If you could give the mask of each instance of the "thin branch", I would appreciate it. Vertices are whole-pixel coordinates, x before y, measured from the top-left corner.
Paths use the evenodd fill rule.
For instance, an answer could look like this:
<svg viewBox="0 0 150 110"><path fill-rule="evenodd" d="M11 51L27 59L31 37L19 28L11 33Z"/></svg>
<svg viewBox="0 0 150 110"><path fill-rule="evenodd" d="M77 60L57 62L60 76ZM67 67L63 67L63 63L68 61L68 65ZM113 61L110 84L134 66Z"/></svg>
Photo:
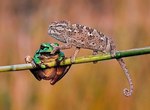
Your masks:
<svg viewBox="0 0 150 110"><path fill-rule="evenodd" d="M144 48L140 48L128 50L122 51L118 51L115 56L116 57L111 57L111 55L110 54L100 55L92 56L94 55L83 57L78 57L76 58L74 63L72 64L78 64L91 62L96 61L100 61L113 59L125 57L137 56L139 55L150 54L150 47L146 47ZM16 71L25 70L36 68L37 67L32 66L32 64L17 64L17 65L1 66L0 67L0 72L12 71ZM71 63L70 59L68 59L64 60L64 61L60 63L60 66L66 65L70 65ZM51 62L47 63L48 66L51 67L57 66L55 62Z"/></svg>

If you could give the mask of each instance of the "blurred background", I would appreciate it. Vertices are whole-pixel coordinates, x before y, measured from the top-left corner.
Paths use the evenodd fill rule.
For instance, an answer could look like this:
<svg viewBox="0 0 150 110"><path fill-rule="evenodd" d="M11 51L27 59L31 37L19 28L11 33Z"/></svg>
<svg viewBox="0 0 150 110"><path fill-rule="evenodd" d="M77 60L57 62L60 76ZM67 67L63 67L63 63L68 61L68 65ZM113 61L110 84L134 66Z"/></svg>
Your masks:
<svg viewBox="0 0 150 110"><path fill-rule="evenodd" d="M122 50L134 48L145 47L150 45L150 0L77 0L4 0L0 0L0 59L1 57L0 65L6 65L24 63L24 59L27 54L33 56L35 51L39 48L40 44L44 42L56 42L61 43L48 36L47 32L49 23L53 21L62 20L66 20L95 28L112 37L116 43L118 50ZM29 71L7 72L0 73L0 110L98 110L102 109L109 110L150 110L150 72L149 68L150 62L150 56L148 55L126 58L125 60L133 80L134 86L134 92L132 96L128 98L123 95L122 91L124 87L128 87L128 83L124 74L116 60L100 62L96 64L90 63L86 64L74 65L72 67L66 76L54 86L50 86L49 81L37 81ZM79 56L91 55L91 51L87 50L81 50ZM69 56L73 53L74 49L63 51Z"/></svg>

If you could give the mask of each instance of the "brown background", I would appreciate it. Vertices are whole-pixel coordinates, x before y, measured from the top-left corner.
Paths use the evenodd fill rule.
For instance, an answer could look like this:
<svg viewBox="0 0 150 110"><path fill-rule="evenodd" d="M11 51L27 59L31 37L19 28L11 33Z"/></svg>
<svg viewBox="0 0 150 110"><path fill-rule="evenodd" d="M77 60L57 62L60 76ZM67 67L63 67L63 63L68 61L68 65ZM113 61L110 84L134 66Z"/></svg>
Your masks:
<svg viewBox="0 0 150 110"><path fill-rule="evenodd" d="M24 57L27 55L32 55L42 42L58 42L47 35L48 24L53 21L60 20L68 20L74 23L78 23L93 27L103 32L108 35L113 37L119 50L123 50L132 48L145 47L150 45L150 0L41 0L1 0L0 5L0 65L24 63ZM123 96L122 91L124 87L129 87L126 78L119 65L115 60L100 62L94 65L93 63L78 65L74 65L63 79L54 86L49 85L49 81L38 81L31 75L29 71L8 72L0 73L0 109L3 110L98 110L102 109L109 110L150 110L150 72L149 68L150 64L150 55L144 55L146 56L133 57L125 59L133 80L135 86L134 93L131 97L127 98ZM91 54L91 51L85 50L81 50L79 56L87 55ZM64 51L69 57L74 50L75 49Z"/></svg>

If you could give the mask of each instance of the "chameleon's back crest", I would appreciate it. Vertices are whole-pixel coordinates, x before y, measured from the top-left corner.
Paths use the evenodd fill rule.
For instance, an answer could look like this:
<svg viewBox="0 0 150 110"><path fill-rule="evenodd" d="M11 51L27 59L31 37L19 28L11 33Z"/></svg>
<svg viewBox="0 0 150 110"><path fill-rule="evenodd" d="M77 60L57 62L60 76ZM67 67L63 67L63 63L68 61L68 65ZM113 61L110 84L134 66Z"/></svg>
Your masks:
<svg viewBox="0 0 150 110"><path fill-rule="evenodd" d="M70 25L70 23L65 21L57 21L59 22L56 21L54 22L53 22L49 25L48 30L48 34L52 37L53 37L58 40L62 42L66 43L65 37L66 33L65 29L66 30Z"/></svg>

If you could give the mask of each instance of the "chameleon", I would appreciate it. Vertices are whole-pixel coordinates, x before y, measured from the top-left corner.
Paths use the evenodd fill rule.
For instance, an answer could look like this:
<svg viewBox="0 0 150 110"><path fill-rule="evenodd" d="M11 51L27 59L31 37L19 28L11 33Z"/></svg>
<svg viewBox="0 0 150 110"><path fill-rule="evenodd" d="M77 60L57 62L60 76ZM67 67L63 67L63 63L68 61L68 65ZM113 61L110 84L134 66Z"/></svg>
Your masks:
<svg viewBox="0 0 150 110"><path fill-rule="evenodd" d="M53 21L55 22L51 22L48 28L48 35L52 37L65 44L60 46L56 47L53 52L54 52L58 49L69 49L74 46L76 49L74 53L71 57L71 61L72 63L74 62L76 57L79 52L80 48L87 49L89 49L93 51L93 55L97 55L99 51L100 52L104 54L110 54L113 58L117 52L115 44L111 37L108 36L97 30L90 27L79 24L72 24L68 21ZM132 80L129 73L125 63L123 59L121 58L117 58L119 59L115 59L118 61L126 76L129 84L129 89L125 88L124 88L123 92L125 96L131 96L133 92L133 85Z"/></svg>
<svg viewBox="0 0 150 110"><path fill-rule="evenodd" d="M35 69L32 69L30 70L33 75L34 75L36 79L40 81L40 80L44 79L45 80L50 80L50 84L53 85L58 81L67 73L71 66L72 65L66 66L51 67L51 68L49 67L45 64L43 63L54 61L56 61L57 65L59 65L59 63L65 59L65 56L63 52L59 50L58 49L55 53L51 54L51 53L56 46L59 46L59 44L55 43L42 43L40 47L40 49L38 49L35 53L34 57L32 58L31 56L27 56L25 59L26 63L30 63L34 65L32 66L36 66L40 68Z"/></svg>

